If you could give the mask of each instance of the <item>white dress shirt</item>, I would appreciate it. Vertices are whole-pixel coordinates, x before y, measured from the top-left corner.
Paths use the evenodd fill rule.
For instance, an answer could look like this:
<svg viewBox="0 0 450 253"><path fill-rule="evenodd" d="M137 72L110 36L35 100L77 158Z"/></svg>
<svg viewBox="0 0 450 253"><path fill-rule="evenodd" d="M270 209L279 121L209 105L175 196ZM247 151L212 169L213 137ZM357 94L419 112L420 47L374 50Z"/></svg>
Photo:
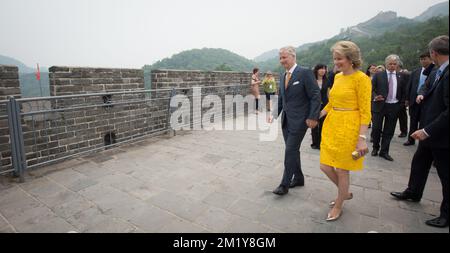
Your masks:
<svg viewBox="0 0 450 253"><path fill-rule="evenodd" d="M292 75L298 65L296 64L288 71L291 75L292 78Z"/></svg>
<svg viewBox="0 0 450 253"><path fill-rule="evenodd" d="M386 98L386 103L390 104L394 104L399 102L399 100L397 98L397 86L398 88L397 79L397 74L395 70L393 73L392 71L393 88L393 97L392 99ZM389 82L389 78L391 71L390 73L387 69L386 71L388 79L388 83ZM389 88L389 83L388 86ZM388 93L389 95L389 92Z"/></svg>

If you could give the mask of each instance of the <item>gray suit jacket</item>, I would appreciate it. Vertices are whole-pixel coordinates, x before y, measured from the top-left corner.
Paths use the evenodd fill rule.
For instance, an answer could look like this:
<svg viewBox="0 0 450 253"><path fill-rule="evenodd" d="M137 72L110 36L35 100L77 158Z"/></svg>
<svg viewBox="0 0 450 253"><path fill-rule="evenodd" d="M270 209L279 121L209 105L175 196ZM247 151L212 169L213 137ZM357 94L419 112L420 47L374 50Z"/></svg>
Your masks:
<svg viewBox="0 0 450 253"><path fill-rule="evenodd" d="M285 88L285 82L286 74L284 73L280 75L279 95L278 102L278 110L275 110L274 117L277 118L283 111L282 118L282 126L293 133L299 133L308 129L306 122L307 119L318 120L320 115L321 99L320 89L312 71L301 67L297 66L292 75L287 90Z"/></svg>

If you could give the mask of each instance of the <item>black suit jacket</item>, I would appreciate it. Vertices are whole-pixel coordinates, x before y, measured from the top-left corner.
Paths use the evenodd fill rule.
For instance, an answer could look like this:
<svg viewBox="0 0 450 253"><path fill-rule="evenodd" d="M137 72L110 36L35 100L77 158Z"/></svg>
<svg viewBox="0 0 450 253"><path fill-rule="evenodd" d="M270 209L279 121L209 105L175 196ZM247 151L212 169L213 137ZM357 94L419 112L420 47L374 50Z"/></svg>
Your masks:
<svg viewBox="0 0 450 253"><path fill-rule="evenodd" d="M321 110L327 105L329 101L328 94L331 84L330 86L330 81L326 77L323 81L321 91L320 89L321 99Z"/></svg>
<svg viewBox="0 0 450 253"><path fill-rule="evenodd" d="M430 82L433 80L433 82L436 74L437 74L437 70L440 69L433 64L432 65L424 71L424 75L428 76L427 77L427 78L424 85L422 87L418 94L419 95L426 95L431 88L430 86L434 83Z"/></svg>
<svg viewBox="0 0 450 253"><path fill-rule="evenodd" d="M372 80L372 91L373 95L372 99L374 100L376 96L381 95L386 99L388 95L389 90L388 75L386 71L384 71L376 74ZM403 104L406 99L407 91L407 77L397 72L396 79L397 77L397 100L399 100L400 104ZM372 101L372 112L381 112L385 104L385 101Z"/></svg>
<svg viewBox="0 0 450 253"><path fill-rule="evenodd" d="M430 65L427 69L426 68L423 74L428 77L433 70L435 70L436 65L433 63L431 64Z"/></svg>
<svg viewBox="0 0 450 253"><path fill-rule="evenodd" d="M298 133L307 130L306 120L308 119L319 120L321 101L320 89L312 71L301 67L297 66L292 75L286 91L285 86L285 82L286 74L284 73L280 75L279 95L278 102L278 110L275 110L275 119L283 112L282 117L282 124L283 128L287 128L291 133Z"/></svg>
<svg viewBox="0 0 450 253"><path fill-rule="evenodd" d="M411 73L408 84L407 95L407 99L409 103L409 106L412 107L417 106L416 99L418 95L418 91L417 90L420 82L420 78L422 70L422 68L418 68Z"/></svg>
<svg viewBox="0 0 450 253"><path fill-rule="evenodd" d="M422 104L422 110L420 128L425 130L430 136L429 138L422 142L422 144L432 148L449 148L449 67L447 67L435 85L436 74L437 70L433 71L430 77L430 86L425 95Z"/></svg>

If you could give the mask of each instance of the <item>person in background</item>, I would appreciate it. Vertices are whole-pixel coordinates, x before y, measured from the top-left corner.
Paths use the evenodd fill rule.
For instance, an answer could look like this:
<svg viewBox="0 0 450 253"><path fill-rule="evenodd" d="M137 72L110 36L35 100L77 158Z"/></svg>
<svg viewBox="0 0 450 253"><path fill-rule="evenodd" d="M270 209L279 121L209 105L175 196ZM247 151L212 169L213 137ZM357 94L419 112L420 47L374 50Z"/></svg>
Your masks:
<svg viewBox="0 0 450 253"><path fill-rule="evenodd" d="M429 86L421 102L421 110L420 125L419 129L412 134L412 138L419 141L419 145L411 163L411 171L407 189L402 192L392 192L391 195L399 200L417 202L421 201L429 173L433 162L436 167L438 175L442 185L442 189L443 199L441 204L439 217L426 221L427 225L435 227L444 228L449 226L449 129L449 36L439 36L431 41L429 48L431 58L436 65L438 69L431 73L429 79Z"/></svg>
<svg viewBox="0 0 450 253"><path fill-rule="evenodd" d="M256 109L255 113L258 114L259 112L259 108L260 92L260 88L261 82L259 78L259 69L254 67L253 72L251 84L251 93L255 98L256 105Z"/></svg>
<svg viewBox="0 0 450 253"><path fill-rule="evenodd" d="M319 87L321 91L321 111L328 103L328 99L330 88L329 82L326 73L327 75L327 66L323 64L319 64L314 67L313 71ZM321 140L321 136L323 124L325 117L323 117L323 118L319 120L319 123L317 127L312 129L311 131L312 137L312 141L311 148L319 150L320 148Z"/></svg>
<svg viewBox="0 0 450 253"><path fill-rule="evenodd" d="M266 102L267 100L269 105L268 108L270 109L267 109L271 112L273 108L272 97L276 95L277 95L277 91L278 89L277 84L274 77L272 72L270 71L268 71L265 76L265 77L262 82L263 87L266 97Z"/></svg>
<svg viewBox="0 0 450 253"><path fill-rule="evenodd" d="M328 78L330 90L333 87L335 75L339 74L340 72L336 66L333 66L333 69L328 72Z"/></svg>
<svg viewBox="0 0 450 253"><path fill-rule="evenodd" d="M371 78L371 81L377 72L377 65L373 64L369 64L369 65L366 71L366 75ZM372 123L370 123L368 128L371 128L372 127ZM372 142L372 137L370 141Z"/></svg>
<svg viewBox="0 0 450 253"><path fill-rule="evenodd" d="M431 63L429 67L426 68L423 72L424 75L427 76L425 83L419 91L418 93L418 97L416 98L416 102L420 105L423 100L426 93L427 95L427 93L431 87L430 82L431 73L434 71L437 71L438 68L436 66L434 62Z"/></svg>
<svg viewBox="0 0 450 253"><path fill-rule="evenodd" d="M380 72L376 74L372 81L373 98L372 109L373 121L372 129L373 147L372 156L379 156L389 161L395 161L389 154L391 141L396 129L396 125L401 104L404 104L406 96L407 84L400 73L397 73L397 68L400 62L400 57L396 55L389 55L385 61L387 68L386 72Z"/></svg>
<svg viewBox="0 0 450 253"><path fill-rule="evenodd" d="M377 65L377 73L384 72L386 71L386 69L383 65L379 65L378 67Z"/></svg>
<svg viewBox="0 0 450 253"><path fill-rule="evenodd" d="M369 65L366 71L366 75L370 77L371 79L371 81L377 72L377 66L373 64L369 64Z"/></svg>
<svg viewBox="0 0 450 253"><path fill-rule="evenodd" d="M408 131L408 122L407 107L406 103L402 103L404 104L400 104L400 110L398 115L398 119L401 133L400 132L399 138L403 138L407 137ZM410 74L407 70L403 68L403 63L404 62L400 61L397 71L402 77L402 80L405 80L405 85L407 85L409 81Z"/></svg>
<svg viewBox="0 0 450 253"><path fill-rule="evenodd" d="M410 146L415 145L415 140L410 136L417 130L419 126L420 112L420 105L417 101L417 98L427 79L427 75L424 74L425 70L429 68L432 63L431 57L429 52L421 54L419 58L421 67L415 70L411 73L408 86L408 90L407 99L406 103L409 108L410 124L410 128L408 140L404 144L404 146Z"/></svg>

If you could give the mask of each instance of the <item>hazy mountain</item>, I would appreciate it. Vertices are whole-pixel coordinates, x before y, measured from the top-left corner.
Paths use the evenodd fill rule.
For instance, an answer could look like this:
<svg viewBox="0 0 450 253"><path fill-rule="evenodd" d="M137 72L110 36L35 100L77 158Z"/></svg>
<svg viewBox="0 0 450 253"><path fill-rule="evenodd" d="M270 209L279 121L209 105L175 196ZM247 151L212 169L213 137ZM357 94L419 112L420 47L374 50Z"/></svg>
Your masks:
<svg viewBox="0 0 450 253"><path fill-rule="evenodd" d="M268 51L258 56L253 59L256 62L263 62L278 56L278 49L275 49Z"/></svg>
<svg viewBox="0 0 450 253"><path fill-rule="evenodd" d="M41 81L37 80L35 75L36 69L27 66L20 61L10 57L0 55L0 64L5 65L11 65L19 67L19 79L21 91L23 97L34 97L41 96L41 87L42 89L42 96L49 96L49 84L48 67L40 67L41 75Z"/></svg>
<svg viewBox="0 0 450 253"><path fill-rule="evenodd" d="M381 12L374 17L366 21L351 27L342 28L340 33L332 38L317 42L304 44L297 48L297 54L304 55L301 53L316 49L322 45L331 45L330 41L335 42L339 40L356 40L375 37L378 37L388 32L396 31L400 28L406 26L414 27L422 22L429 20L434 17L444 16L448 16L449 10L448 11L449 3L448 1L434 5L419 16L413 19L410 19L402 17L398 17L396 12L389 11L385 12ZM278 60L276 54L274 57L263 62L258 62L262 69L270 69L274 70L278 68L277 66ZM326 56L318 57L317 55L311 58L320 59L320 62L328 62L328 59L323 58ZM308 61L307 65L313 64ZM311 55L315 53L308 53ZM420 35L418 32L416 35Z"/></svg>
<svg viewBox="0 0 450 253"><path fill-rule="evenodd" d="M355 38L364 37L370 37L379 35L390 30L393 30L401 25L416 22L413 20L401 17L398 17L396 12L389 11L387 12L381 12L377 15L369 20L352 27L342 28L340 33L332 38L330 39L344 39L351 40ZM278 50L271 50L255 58L255 61L259 63L266 61L273 61L273 58L278 57ZM317 42L307 43L302 45L297 48L297 52L308 50L311 46L323 43L328 40L323 40Z"/></svg>
<svg viewBox="0 0 450 253"><path fill-rule="evenodd" d="M0 64L5 65L13 65L18 67L19 68L19 72L26 73L32 73L36 71L34 69L27 66L23 63L13 58L1 55L0 56Z"/></svg>
<svg viewBox="0 0 450 253"><path fill-rule="evenodd" d="M365 22L359 24L355 26L344 28L342 28L340 33L332 38L330 39L343 40L351 40L356 38L365 37L371 37L375 36L380 35L388 31L391 31L402 25L415 23L416 21L409 19L397 16L397 13L390 11L386 12L380 12L379 14ZM275 61L274 58L278 58L278 50L275 49L270 51L266 52L259 56L254 60L266 68L269 65ZM318 42L307 43L297 47L297 53L305 51L315 45L321 44L327 41L327 40L318 41Z"/></svg>
<svg viewBox="0 0 450 253"><path fill-rule="evenodd" d="M226 71L250 71L256 64L256 63L230 51L223 49L204 48L202 49L195 49L184 51L169 58L161 60L150 66L146 66L146 68L159 69L171 69L194 70L204 70L211 71L215 70Z"/></svg>
<svg viewBox="0 0 450 253"><path fill-rule="evenodd" d="M418 66L418 55L426 51L428 43L437 36L446 34L448 36L449 26L448 16L444 17L435 17L430 19L425 22L415 22L401 25L394 29L386 32L380 35L368 37L361 36L352 39L361 49L365 66L368 64L374 64L378 65L383 64L386 56L393 53L398 54L401 58L405 68L412 70ZM326 64L332 67L332 58L330 53L330 49L334 43L340 40L339 38L334 38L322 43L311 46L308 50L296 53L299 64L311 67L319 63ZM273 64L272 69L278 66Z"/></svg>
<svg viewBox="0 0 450 253"><path fill-rule="evenodd" d="M258 63L260 63L270 60L274 61L273 60L274 58L278 58L279 49L274 49L264 53L259 56L255 57L253 60ZM312 45L323 42L325 41L319 41L321 42L317 42L307 43L302 45L297 48L296 51L299 52L306 50L312 46Z"/></svg>
<svg viewBox="0 0 450 253"><path fill-rule="evenodd" d="M0 64L5 65L11 65L16 66L19 68L19 72L22 73L35 73L36 71L36 66L30 67L18 60L11 57L0 55ZM40 71L43 72L48 72L48 68L43 66L40 66Z"/></svg>
<svg viewBox="0 0 450 253"><path fill-rule="evenodd" d="M449 1L445 2L443 2L435 5L426 10L425 12L418 16L414 18L415 21L419 21L422 22L427 20L433 17L440 16L448 16L449 14Z"/></svg>
<svg viewBox="0 0 450 253"><path fill-rule="evenodd" d="M386 12L381 12L374 17L367 21L351 27L341 29L341 33L334 37L336 39L345 39L349 40L354 39L360 37L370 37L379 35L391 30L393 30L400 26L404 24L410 24L416 22L410 19L402 17L398 17L396 12L388 11Z"/></svg>

